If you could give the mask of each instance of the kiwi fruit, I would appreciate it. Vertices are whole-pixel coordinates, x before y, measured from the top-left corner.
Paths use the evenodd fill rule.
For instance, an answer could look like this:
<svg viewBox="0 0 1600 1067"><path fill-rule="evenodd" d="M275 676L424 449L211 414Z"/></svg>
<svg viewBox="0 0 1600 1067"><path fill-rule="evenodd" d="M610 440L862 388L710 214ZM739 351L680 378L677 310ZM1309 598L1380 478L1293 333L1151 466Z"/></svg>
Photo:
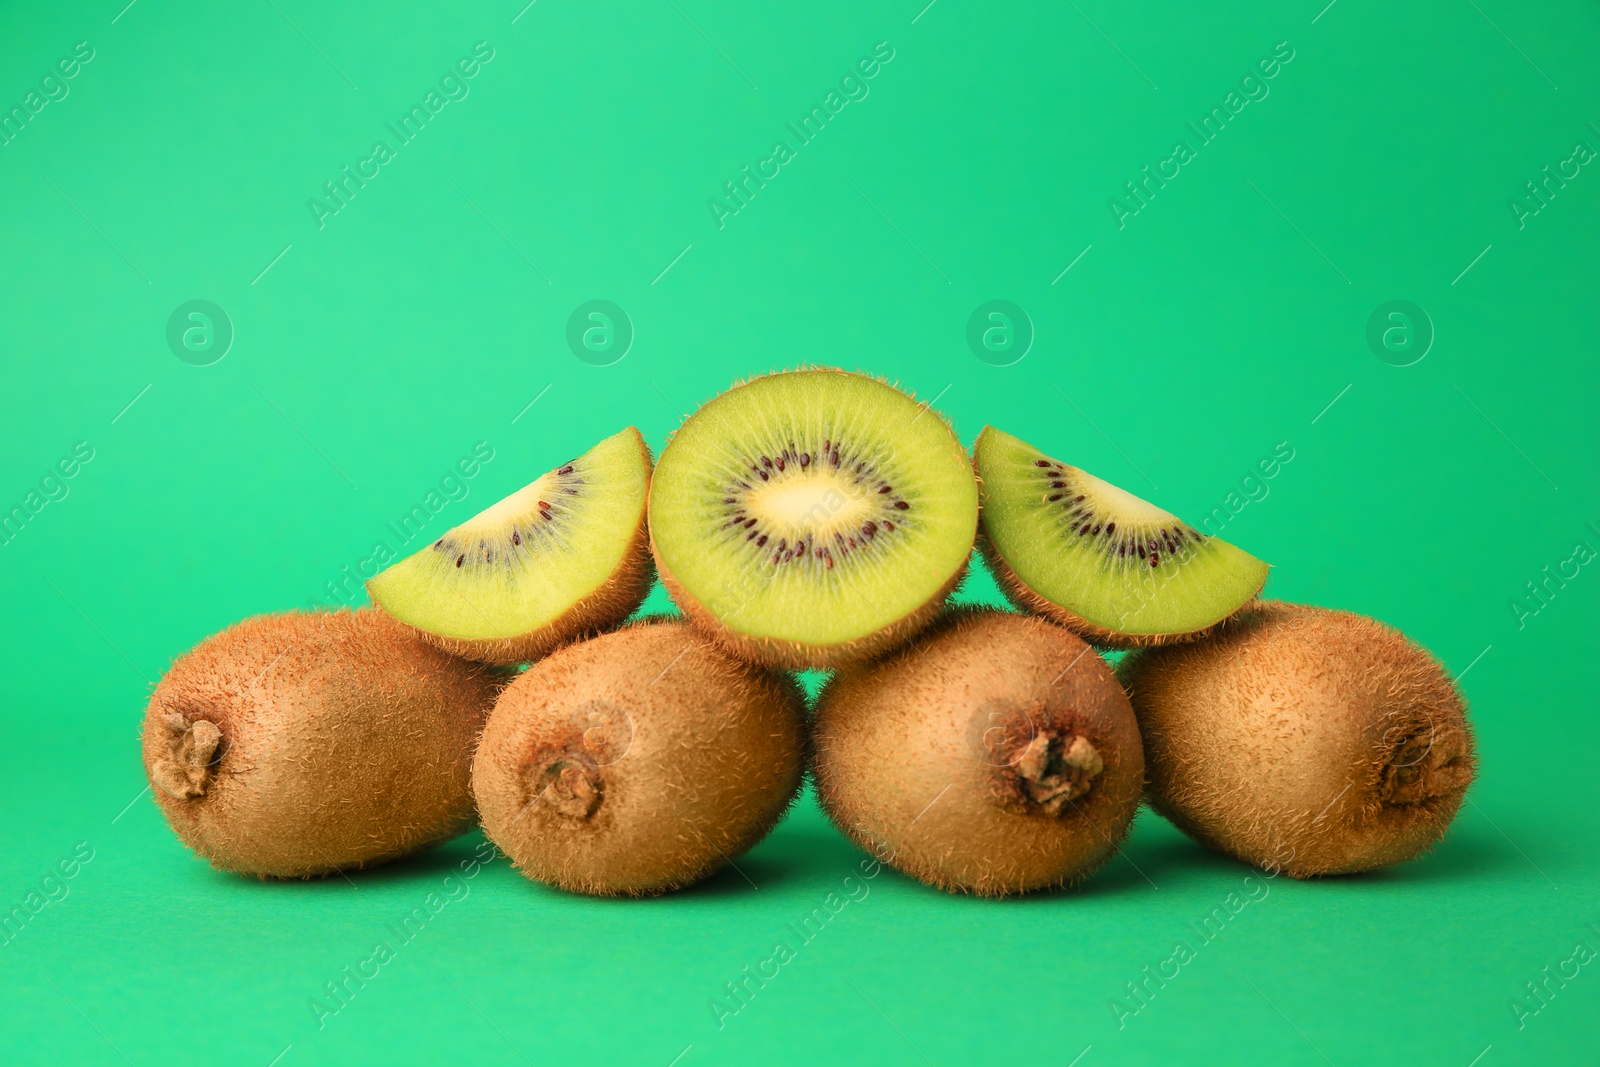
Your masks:
<svg viewBox="0 0 1600 1067"><path fill-rule="evenodd" d="M769 374L739 384L705 404L679 427L661 454L650 493L649 524L657 568L674 600L696 625L742 657L779 668L834 666L887 651L929 622L965 572L976 532L978 499L971 463L944 418L905 393L875 378L826 367Z"/></svg>
<svg viewBox="0 0 1600 1067"><path fill-rule="evenodd" d="M637 428L628 427L445 533L431 545L385 569L366 583L372 601L445 651L470 659L506 665L534 659L567 640L615 626L638 609L654 581L644 517L651 467L650 453Z"/></svg>
<svg viewBox="0 0 1600 1067"><path fill-rule="evenodd" d="M1138 809L1145 765L1138 727L1127 698L1104 660L1073 633L1044 619L989 609L952 609L912 646L876 662L840 670L820 695L814 730L814 778L819 801L831 820L859 846L927 884L949 891L995 896L1077 884L1112 857Z"/></svg>
<svg viewBox="0 0 1600 1067"><path fill-rule="evenodd" d="M307 878L377 864L416 852L469 829L474 821L469 775L472 746L502 682L485 668L452 657L422 641L409 628L373 609L354 612L298 612L247 619L205 640L177 660L154 689L142 727L143 763L159 808L183 842L219 869L266 878Z"/></svg>
<svg viewBox="0 0 1600 1067"><path fill-rule="evenodd" d="M1474 740L1458 686L1429 653L1383 623L1351 612L1262 601L1245 609L1205 642L1131 652L1119 666L1146 740L1150 805L1185 832L1218 852L1299 878L1363 871L1410 860L1442 838L1474 777Z"/></svg>
<svg viewBox="0 0 1600 1067"><path fill-rule="evenodd" d="M1261 592L1269 565L1226 542L1200 532L1165 511L1078 468L1061 463L1011 435L986 426L974 446L975 464L982 488L982 532L979 543L987 564L1015 605L1062 623L1103 648L1136 648L1192 640L1204 635Z"/></svg>
<svg viewBox="0 0 1600 1067"><path fill-rule="evenodd" d="M506 688L493 708L474 761L473 787L486 834L529 878L572 892L616 896L652 895L694 884L754 845L773 827L799 791L805 760L804 699L794 680L737 659L681 621L650 620L565 647L530 667Z"/></svg>

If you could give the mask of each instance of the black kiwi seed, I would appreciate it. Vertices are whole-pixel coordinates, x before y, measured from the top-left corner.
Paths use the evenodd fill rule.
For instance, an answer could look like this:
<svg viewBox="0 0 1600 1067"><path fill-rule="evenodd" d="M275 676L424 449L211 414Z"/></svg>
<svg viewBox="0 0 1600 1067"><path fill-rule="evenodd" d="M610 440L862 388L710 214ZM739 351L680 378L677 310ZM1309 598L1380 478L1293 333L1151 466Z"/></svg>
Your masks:
<svg viewBox="0 0 1600 1067"><path fill-rule="evenodd" d="M1064 536L1104 536L1110 540L1105 549L1109 558L1159 568L1164 553L1167 558L1181 557L1209 539L1194 528L1177 524L1162 527L1125 529L1119 534L1117 521L1108 521L1084 493L1073 493L1067 471L1058 464L1036 461L1035 466L1048 469L1041 477L1048 483L1049 492L1043 497L1046 503L1061 505L1061 525Z"/></svg>

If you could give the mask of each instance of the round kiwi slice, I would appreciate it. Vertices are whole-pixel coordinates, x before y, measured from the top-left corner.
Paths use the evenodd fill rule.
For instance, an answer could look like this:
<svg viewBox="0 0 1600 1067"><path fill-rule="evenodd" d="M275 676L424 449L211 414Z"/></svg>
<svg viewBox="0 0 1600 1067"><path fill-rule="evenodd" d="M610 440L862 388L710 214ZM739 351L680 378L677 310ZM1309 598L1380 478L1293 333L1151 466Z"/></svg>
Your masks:
<svg viewBox="0 0 1600 1067"><path fill-rule="evenodd" d="M876 663L845 669L827 684L819 700L813 773L820 802L833 822L853 841L909 875L941 889L994 896L1073 884L1085 879L1112 856L1137 811L1145 768L1139 730L1126 697L1103 659L1074 634L1046 620L992 610L954 609L912 646Z"/></svg>
<svg viewBox="0 0 1600 1067"><path fill-rule="evenodd" d="M1362 871L1409 860L1442 838L1474 776L1474 742L1460 693L1448 674L1426 651L1383 623L1348 612L1265 601L1249 607L1203 643L1132 652L1119 667L1144 733L1150 776L1148 795L1153 808L1203 844L1246 862L1299 877Z"/></svg>
<svg viewBox="0 0 1600 1067"><path fill-rule="evenodd" d="M569 891L601 895L649 895L694 884L758 842L776 823L799 790L804 768L804 700L793 680L735 659L681 621L651 620L568 646L535 664L508 686L495 705L474 760L473 785L485 831L528 877Z"/></svg>
<svg viewBox="0 0 1600 1067"><path fill-rule="evenodd" d="M311 877L377 864L412 853L469 829L474 821L469 776L472 747L501 683L488 669L446 655L382 612L299 613L251 618L211 637L178 659L153 691L143 725L143 762L158 806L183 842L220 869L267 878Z"/></svg>
<svg viewBox="0 0 1600 1067"><path fill-rule="evenodd" d="M941 415L877 379L830 368L769 374L740 384L705 404L677 430L660 457L650 493L649 524L657 566L674 599L696 623L740 655L774 667L833 666L884 651L907 638L932 618L965 571L977 528L977 490L970 461Z"/></svg>
<svg viewBox="0 0 1600 1067"><path fill-rule="evenodd" d="M464 658L506 664L534 659L562 642L618 624L640 607L653 579L645 522L645 504L651 469L650 454L637 428L629 427L450 530L426 548L390 566L366 583L371 600L390 614L417 629L429 642Z"/></svg>
<svg viewBox="0 0 1600 1067"><path fill-rule="evenodd" d="M1203 534L1161 509L1078 468L1061 463L1024 442L991 426L982 430L973 450L983 495L983 557L1017 606L1051 617L1103 647L1129 648L1192 640L1207 632L1258 595L1267 577L1269 565L1220 539Z"/></svg>

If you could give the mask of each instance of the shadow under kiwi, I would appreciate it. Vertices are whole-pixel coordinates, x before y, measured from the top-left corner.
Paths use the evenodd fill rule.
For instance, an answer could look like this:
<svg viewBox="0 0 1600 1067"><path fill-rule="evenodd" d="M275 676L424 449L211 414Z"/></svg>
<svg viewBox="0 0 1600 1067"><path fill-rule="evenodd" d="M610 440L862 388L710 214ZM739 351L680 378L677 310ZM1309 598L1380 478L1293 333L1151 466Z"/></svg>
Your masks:
<svg viewBox="0 0 1600 1067"><path fill-rule="evenodd" d="M1510 842L1497 834L1476 832L1475 828L1470 832L1460 832L1449 835L1427 852L1409 861L1392 866L1349 875L1331 876L1321 880L1337 879L1367 881L1395 886L1408 885L1422 886L1483 880L1486 876L1509 881L1531 879L1543 885L1550 876Z"/></svg>
<svg viewBox="0 0 1600 1067"><path fill-rule="evenodd" d="M1544 877L1526 856L1501 836L1473 827L1455 830L1428 851L1408 861L1367 871L1313 876L1302 879L1286 877L1286 881L1307 884L1326 883L1416 885L1443 884L1499 876L1513 879L1525 875L1543 881ZM1139 820L1158 823L1163 832L1147 836L1130 848L1126 842L1123 850L1159 885L1163 875L1202 874L1233 870L1262 872L1264 868L1215 850L1190 838L1147 808L1141 811Z"/></svg>
<svg viewBox="0 0 1600 1067"><path fill-rule="evenodd" d="M674 895L687 896L723 896L754 892L815 879L817 872L852 868L865 855L830 825L818 819L796 818L792 810L773 832L749 852L733 858L709 878Z"/></svg>

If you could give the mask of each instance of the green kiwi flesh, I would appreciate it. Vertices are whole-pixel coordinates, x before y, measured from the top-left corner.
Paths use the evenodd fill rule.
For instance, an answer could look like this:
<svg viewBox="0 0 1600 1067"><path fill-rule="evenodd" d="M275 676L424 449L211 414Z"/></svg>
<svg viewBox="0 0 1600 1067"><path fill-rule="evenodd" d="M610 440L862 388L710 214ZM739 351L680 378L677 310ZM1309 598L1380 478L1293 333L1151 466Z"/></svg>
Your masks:
<svg viewBox="0 0 1600 1067"><path fill-rule="evenodd" d="M564 641L617 625L641 605L653 578L645 526L645 505L651 468L650 454L637 428L629 427L445 533L428 547L388 567L366 583L372 601L446 651L471 659L508 664L534 659Z"/></svg>
<svg viewBox="0 0 1600 1067"><path fill-rule="evenodd" d="M466 831L474 821L469 776L472 745L502 682L485 668L451 657L379 611L292 613L247 619L204 641L177 660L152 692L142 731L143 762L157 804L180 839L219 869L266 878L314 877L394 860Z"/></svg>
<svg viewBox="0 0 1600 1067"><path fill-rule="evenodd" d="M704 879L758 842L775 824L799 791L805 762L804 700L794 680L738 660L681 621L652 620L564 647L531 667L508 686L495 705L474 760L473 787L486 834L530 878L578 894L643 896L681 888Z"/></svg>
<svg viewBox="0 0 1600 1067"><path fill-rule="evenodd" d="M1137 811L1145 767L1138 727L1126 697L1104 660L1076 635L1044 619L991 610L952 609L911 646L874 663L844 669L827 684L818 703L813 774L818 797L829 818L859 846L915 878L944 890L994 896L1078 884L1111 858Z"/></svg>
<svg viewBox="0 0 1600 1067"><path fill-rule="evenodd" d="M1118 668L1141 724L1149 769L1148 800L1157 811L1203 844L1251 864L1301 877L1364 871L1409 860L1442 839L1475 774L1474 740L1459 689L1436 660L1396 630L1353 612L1261 601L1245 609L1204 642L1131 652Z"/></svg>
<svg viewBox="0 0 1600 1067"><path fill-rule="evenodd" d="M1267 577L1268 565L1223 540L1203 534L1165 511L1078 468L1061 463L1011 435L987 426L977 440L973 453L982 489L983 552L987 563L1015 604L1058 620L1103 647L1128 648L1193 639L1205 633L1259 594Z"/></svg>
<svg viewBox="0 0 1600 1067"><path fill-rule="evenodd" d="M649 523L657 566L672 596L696 624L740 655L775 667L832 666L887 651L929 622L964 573L976 533L978 497L970 461L943 417L899 390L869 376L819 368L769 374L738 385L705 404L679 427L660 457L651 489Z"/></svg>

